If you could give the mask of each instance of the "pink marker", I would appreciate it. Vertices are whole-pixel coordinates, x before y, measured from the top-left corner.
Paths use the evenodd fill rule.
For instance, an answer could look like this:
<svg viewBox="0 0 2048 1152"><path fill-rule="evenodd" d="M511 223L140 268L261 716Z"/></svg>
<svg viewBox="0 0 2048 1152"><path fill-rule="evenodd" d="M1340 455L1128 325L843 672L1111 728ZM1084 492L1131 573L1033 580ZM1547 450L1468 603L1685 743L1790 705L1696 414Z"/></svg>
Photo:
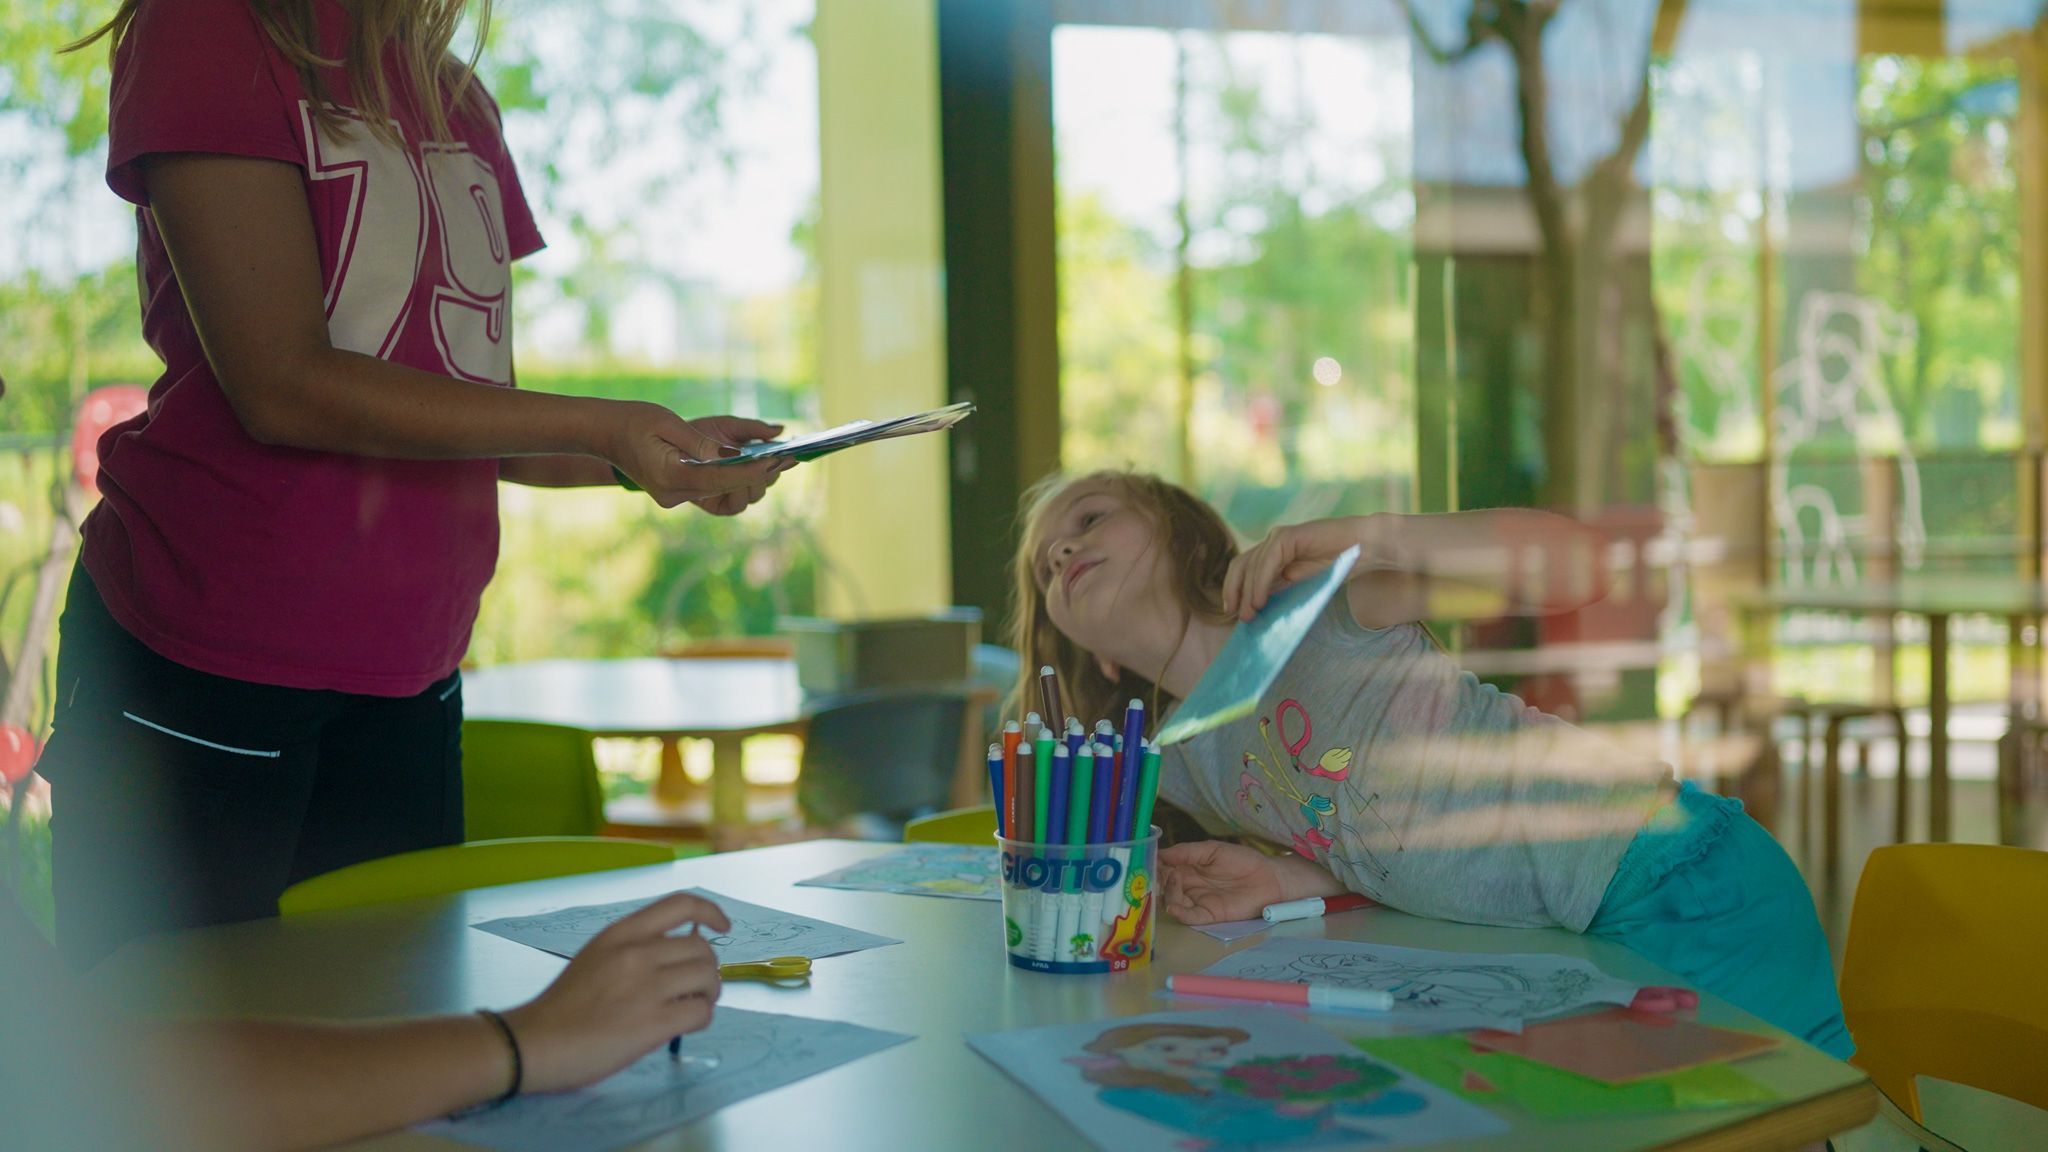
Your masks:
<svg viewBox="0 0 2048 1152"><path fill-rule="evenodd" d="M1392 993L1381 990L1347 988L1330 985L1257 980L1196 974L1190 975L1174 974L1167 978L1168 991L1185 995L1250 1000L1301 1006L1311 1009L1384 1012L1392 1010Z"/></svg>
<svg viewBox="0 0 2048 1152"><path fill-rule="evenodd" d="M1263 918L1271 924L1300 919L1314 918L1346 911L1374 906L1375 902L1368 897L1357 894L1344 894L1330 897L1314 897L1268 905L1262 911Z"/></svg>

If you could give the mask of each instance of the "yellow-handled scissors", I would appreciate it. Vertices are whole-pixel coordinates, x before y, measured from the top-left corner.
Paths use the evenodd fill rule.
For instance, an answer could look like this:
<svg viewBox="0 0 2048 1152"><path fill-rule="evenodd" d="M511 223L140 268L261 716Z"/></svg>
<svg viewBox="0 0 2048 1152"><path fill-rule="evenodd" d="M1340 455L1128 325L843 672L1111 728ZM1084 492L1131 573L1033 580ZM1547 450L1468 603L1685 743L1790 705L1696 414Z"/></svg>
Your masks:
<svg viewBox="0 0 2048 1152"><path fill-rule="evenodd" d="M782 956L759 962L726 964L719 966L719 974L723 980L752 980L783 987L794 987L808 984L813 964L809 958L797 956Z"/></svg>

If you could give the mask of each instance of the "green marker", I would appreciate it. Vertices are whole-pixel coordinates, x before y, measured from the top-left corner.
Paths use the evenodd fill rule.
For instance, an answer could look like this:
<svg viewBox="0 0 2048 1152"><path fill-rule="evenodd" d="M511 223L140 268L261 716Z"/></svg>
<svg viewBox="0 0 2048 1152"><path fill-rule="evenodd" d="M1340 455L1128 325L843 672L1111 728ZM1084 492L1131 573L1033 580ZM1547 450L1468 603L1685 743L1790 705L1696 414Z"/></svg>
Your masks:
<svg viewBox="0 0 2048 1152"><path fill-rule="evenodd" d="M1087 844L1091 797L1093 793L1094 757L1090 747L1084 744L1074 760L1069 795L1069 808L1066 843Z"/></svg>
<svg viewBox="0 0 2048 1152"><path fill-rule="evenodd" d="M1050 730L1040 726L1035 744L1035 830L1040 843L1058 843L1059 839L1055 830L1049 822L1049 808L1052 789L1052 750L1054 743Z"/></svg>
<svg viewBox="0 0 2048 1152"><path fill-rule="evenodd" d="M1135 839L1142 839L1150 834L1161 761L1161 754L1155 742L1145 742L1141 765L1141 775L1138 782L1137 805L1132 835Z"/></svg>

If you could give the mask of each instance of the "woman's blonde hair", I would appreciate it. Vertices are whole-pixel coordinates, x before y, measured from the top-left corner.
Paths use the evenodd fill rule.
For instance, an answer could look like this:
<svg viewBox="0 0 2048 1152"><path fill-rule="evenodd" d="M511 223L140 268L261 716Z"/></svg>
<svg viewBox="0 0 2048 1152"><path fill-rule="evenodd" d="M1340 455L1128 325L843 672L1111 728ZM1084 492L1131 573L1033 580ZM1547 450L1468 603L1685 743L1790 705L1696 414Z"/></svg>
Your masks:
<svg viewBox="0 0 2048 1152"><path fill-rule="evenodd" d="M475 67L486 41L490 20L491 0L475 0L477 33L466 60L455 57L449 50L471 0L349 0L350 31L343 58L321 56L313 0L248 0L254 17L276 47L296 69L321 131L336 136L346 128L347 119L330 100L324 69L344 68L355 106L372 133L395 147L404 147L394 119L394 83L384 64L384 46L395 45L402 85L414 93L431 139L448 140L450 116L461 111L480 118L486 114L481 87L475 83ZM106 38L112 55L135 17L142 0L123 0L111 20L63 50L78 51Z"/></svg>
<svg viewBox="0 0 2048 1152"><path fill-rule="evenodd" d="M1169 569L1169 587L1186 616L1224 622L1230 619L1220 603L1224 577L1239 548L1233 534L1215 510L1193 492L1153 475L1125 470L1105 470L1077 476L1054 473L1035 483L1020 499L1020 541L1014 560L1010 642L1020 658L1020 680L1010 706L1019 712L1038 699L1037 670L1048 665L1056 669L1066 704L1084 724L1121 717L1123 706L1133 697L1149 701L1150 715L1156 718L1162 693L1155 680L1161 669L1138 671L1121 668L1115 681L1104 676L1095 657L1058 631L1047 611L1045 593L1036 576L1047 515L1062 496L1078 485L1105 485L1152 522ZM1062 718L1045 718L1048 725L1060 725Z"/></svg>

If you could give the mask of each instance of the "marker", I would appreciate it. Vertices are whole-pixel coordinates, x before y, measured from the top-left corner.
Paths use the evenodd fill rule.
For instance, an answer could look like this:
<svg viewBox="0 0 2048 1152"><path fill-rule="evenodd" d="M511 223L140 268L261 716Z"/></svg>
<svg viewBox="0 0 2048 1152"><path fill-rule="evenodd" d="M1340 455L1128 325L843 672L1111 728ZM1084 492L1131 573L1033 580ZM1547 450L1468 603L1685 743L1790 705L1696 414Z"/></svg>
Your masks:
<svg viewBox="0 0 2048 1152"><path fill-rule="evenodd" d="M1088 843L1105 843L1109 841L1111 830L1110 819L1112 800L1111 786L1113 781L1113 753L1108 745L1099 742L1094 745L1095 767L1088 833Z"/></svg>
<svg viewBox="0 0 2048 1152"><path fill-rule="evenodd" d="M1319 917L1330 914L1374 906L1375 901L1363 895L1349 893L1330 897L1315 897L1272 904L1263 908L1262 915L1267 922L1276 923Z"/></svg>
<svg viewBox="0 0 2048 1152"><path fill-rule="evenodd" d="M1071 843L1070 798L1072 778L1072 760L1065 745L1054 742L1046 740L1051 745L1050 768L1050 786L1047 790L1047 821L1041 821L1041 839L1048 843Z"/></svg>
<svg viewBox="0 0 2048 1152"><path fill-rule="evenodd" d="M1145 707L1142 699L1132 698L1125 713L1116 811L1118 823L1117 840L1129 840L1133 838L1143 751L1143 738Z"/></svg>
<svg viewBox="0 0 2048 1152"><path fill-rule="evenodd" d="M1066 719L1066 727L1064 731L1064 739L1069 752L1070 758L1078 757L1080 750L1086 739L1086 734L1079 721L1071 716Z"/></svg>
<svg viewBox="0 0 2048 1152"><path fill-rule="evenodd" d="M1119 738L1108 720L1098 720L1091 739L1097 746L1098 776L1107 776L1109 781L1107 797L1102 801L1107 827L1102 840L1113 839L1116 827L1115 812L1115 802L1120 790L1117 783L1121 765L1120 757L1116 755L1115 742Z"/></svg>
<svg viewBox="0 0 2048 1152"><path fill-rule="evenodd" d="M1142 757L1137 797L1137 808L1131 837L1141 839L1150 835L1155 804L1161 763L1161 755L1157 745L1146 741Z"/></svg>
<svg viewBox="0 0 2048 1152"><path fill-rule="evenodd" d="M1083 747L1072 759L1072 779L1070 783L1067 843L1072 844L1084 844L1088 842L1090 829L1090 809L1093 792L1094 762L1092 750Z"/></svg>
<svg viewBox="0 0 2048 1152"><path fill-rule="evenodd" d="M1034 712L1027 712L1022 725L1022 736L1021 743L1027 746L1034 745L1039 731L1043 726L1043 722L1038 713Z"/></svg>
<svg viewBox="0 0 2048 1152"><path fill-rule="evenodd" d="M1166 978L1169 991L1186 995L1229 998L1295 1005L1317 1010L1386 1012L1392 1010L1393 1000L1390 991L1348 988L1324 984L1298 983L1246 979L1198 974L1190 975L1175 974Z"/></svg>
<svg viewBox="0 0 2048 1152"><path fill-rule="evenodd" d="M1020 839L1021 822L1017 804L1020 797L1016 750L1021 740L1021 727L1017 721L1007 721L1000 738L1004 760L1004 821L1005 836L1011 839Z"/></svg>
<svg viewBox="0 0 2048 1152"><path fill-rule="evenodd" d="M998 834L1007 836L1007 825L1004 820L1006 814L1004 805L1005 789L1004 771L1005 761L1001 744L992 743L988 745L987 756L992 800L998 825Z"/></svg>
<svg viewBox="0 0 2048 1152"><path fill-rule="evenodd" d="M1036 777L1034 749L1028 744L1020 743L1013 756L1016 763L1017 796L1016 807L1019 831L1014 838L1022 841L1034 843L1039 842L1040 834L1035 821L1036 815L1041 809L1037 796L1041 784Z"/></svg>
<svg viewBox="0 0 2048 1152"><path fill-rule="evenodd" d="M1053 771L1052 751L1056 743L1051 732L1041 726L1035 743L1033 780L1034 818L1034 839L1041 843L1058 843L1060 838L1050 822L1052 814L1061 811L1052 805Z"/></svg>
<svg viewBox="0 0 2048 1152"><path fill-rule="evenodd" d="M1045 711L1044 715L1048 723L1062 715L1055 669L1049 665L1043 665L1039 670L1039 682Z"/></svg>

